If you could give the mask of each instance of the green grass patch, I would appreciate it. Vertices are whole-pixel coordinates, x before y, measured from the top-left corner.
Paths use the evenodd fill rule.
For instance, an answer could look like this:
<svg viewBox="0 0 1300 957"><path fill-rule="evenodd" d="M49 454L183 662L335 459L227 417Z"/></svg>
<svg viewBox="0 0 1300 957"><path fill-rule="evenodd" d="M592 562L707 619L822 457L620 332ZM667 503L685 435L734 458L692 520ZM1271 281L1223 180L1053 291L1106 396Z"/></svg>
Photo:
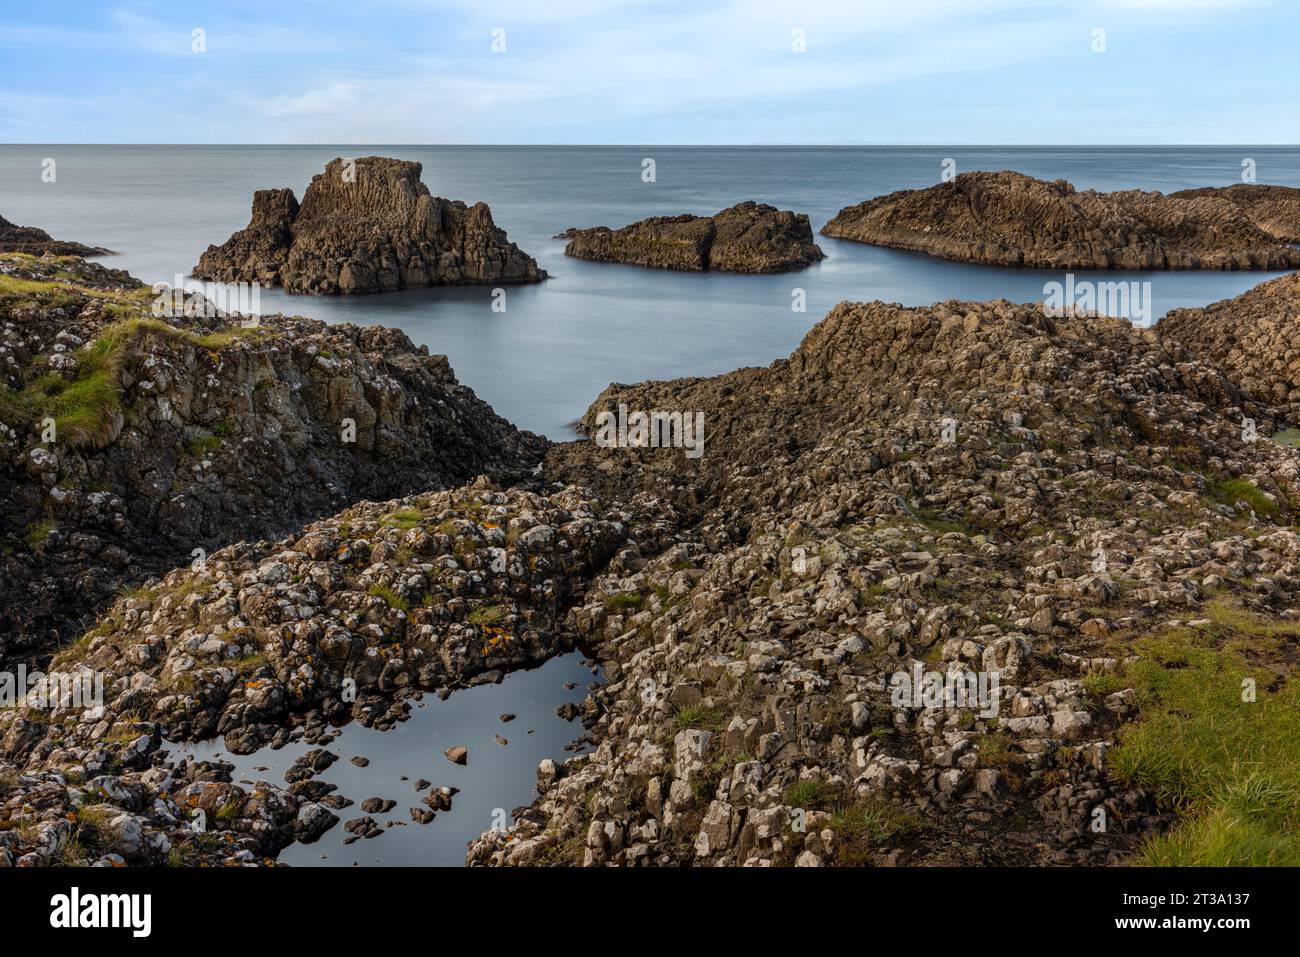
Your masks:
<svg viewBox="0 0 1300 957"><path fill-rule="evenodd" d="M1148 790L1162 808L1178 811L1183 819L1170 833L1149 840L1139 852L1140 863L1162 866L1300 866L1300 683L1293 675L1268 691L1271 678L1252 673L1233 641L1222 638L1235 616L1251 628L1263 627L1257 618L1240 619L1240 610L1220 609L1213 629L1179 629L1138 641L1140 660L1129 665L1126 674L1137 691L1141 719L1120 729L1119 746L1108 754L1108 767L1121 782ZM1255 679L1256 701L1243 701L1243 681Z"/></svg>
<svg viewBox="0 0 1300 957"><path fill-rule="evenodd" d="M831 816L829 827L836 833L837 839L834 862L835 866L862 866L870 862L869 853L872 848L900 837L923 830L926 826L921 819L882 799L874 798L858 798L851 803L840 804Z"/></svg>
<svg viewBox="0 0 1300 957"><path fill-rule="evenodd" d="M1267 497L1263 491L1246 479L1236 478L1234 479L1219 479L1210 483L1210 492L1218 502L1232 506L1239 502L1245 501L1257 515L1264 518L1271 518L1279 511L1279 504Z"/></svg>
<svg viewBox="0 0 1300 957"><path fill-rule="evenodd" d="M222 440L214 435L197 437L189 442L188 449L190 454L193 458L201 460L221 446Z"/></svg>
<svg viewBox="0 0 1300 957"><path fill-rule="evenodd" d="M1288 447L1295 448L1300 447L1300 428L1291 427L1279 431L1271 437L1274 442Z"/></svg>
<svg viewBox="0 0 1300 957"><path fill-rule="evenodd" d="M415 527L426 517L424 512L417 509L402 509L385 516L381 521L382 525L393 527L402 530L408 530Z"/></svg>
<svg viewBox="0 0 1300 957"><path fill-rule="evenodd" d="M809 810L823 808L823 803L828 798L830 790L824 781L817 779L804 779L796 782L787 788L783 797L783 803L791 807Z"/></svg>
<svg viewBox="0 0 1300 957"><path fill-rule="evenodd" d="M122 412L120 376L129 345L141 336L156 335L183 340L204 348L217 348L241 336L255 334L257 330L239 328L203 335L194 334L153 318L136 317L116 322L104 329L96 339L73 354L77 364L70 377L53 370L39 375L18 392L10 390L0 403L0 410L12 423L30 427L49 417L55 421L57 440L77 448L89 446L100 447L108 441L114 419Z"/></svg>
<svg viewBox="0 0 1300 957"><path fill-rule="evenodd" d="M372 586L367 590L367 594L383 599L389 607L400 610L404 612L409 611L409 602L392 589L383 585L377 584Z"/></svg>
<svg viewBox="0 0 1300 957"><path fill-rule="evenodd" d="M479 627L489 627L499 625L504 619L506 615L505 609L494 605L477 608L467 616L468 622Z"/></svg>
<svg viewBox="0 0 1300 957"><path fill-rule="evenodd" d="M56 523L51 519L44 519L29 526L24 532L23 539L29 548L36 548L45 542L54 528Z"/></svg>
<svg viewBox="0 0 1300 957"><path fill-rule="evenodd" d="M617 593L607 596L604 601L604 606L607 611L614 612L621 612L631 610L638 610L643 606L645 599L641 594L633 592Z"/></svg>
<svg viewBox="0 0 1300 957"><path fill-rule="evenodd" d="M726 716L722 709L693 706L678 711L673 718L674 726L677 731L696 729L719 731L723 730Z"/></svg>

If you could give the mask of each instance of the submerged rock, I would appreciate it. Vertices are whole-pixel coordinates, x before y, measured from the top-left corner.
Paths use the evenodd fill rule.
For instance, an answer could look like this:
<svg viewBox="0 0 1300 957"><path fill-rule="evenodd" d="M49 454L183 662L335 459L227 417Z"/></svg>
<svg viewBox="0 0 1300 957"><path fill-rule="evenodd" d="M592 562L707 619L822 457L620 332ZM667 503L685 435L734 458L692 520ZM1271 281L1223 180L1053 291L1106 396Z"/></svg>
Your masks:
<svg viewBox="0 0 1300 957"><path fill-rule="evenodd" d="M564 254L577 258L683 271L713 270L746 273L769 273L801 269L821 260L824 254L815 243L807 216L747 200L710 217L688 215L649 218L615 230L603 226L569 230L561 236L569 240Z"/></svg>
<svg viewBox="0 0 1300 957"><path fill-rule="evenodd" d="M923 189L898 191L843 209L822 228L822 235L895 248L916 250L947 259L996 265L1064 269L1188 270L1278 270L1300 268L1300 249L1293 246L1300 231L1300 190L1286 187L1245 185L1185 191L1168 195L1138 190L1104 193L1078 190L1064 180L1048 182L1010 171L962 173L952 180Z"/></svg>
<svg viewBox="0 0 1300 957"><path fill-rule="evenodd" d="M494 224L490 210L484 202L473 205L432 196L420 179L421 163L380 157L366 157L354 160L334 159L309 185L299 206L291 189L258 190L254 195L251 223L220 246L209 246L192 272L198 278L227 282L246 281L281 286L289 293L324 294L361 294L442 285L540 282L547 275Z"/></svg>

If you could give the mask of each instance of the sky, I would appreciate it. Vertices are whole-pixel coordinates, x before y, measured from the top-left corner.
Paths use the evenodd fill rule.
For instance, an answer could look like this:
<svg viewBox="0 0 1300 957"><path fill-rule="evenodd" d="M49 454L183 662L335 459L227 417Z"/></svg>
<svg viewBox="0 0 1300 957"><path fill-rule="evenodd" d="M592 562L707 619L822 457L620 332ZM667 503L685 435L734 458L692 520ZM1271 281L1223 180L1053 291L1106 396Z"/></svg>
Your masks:
<svg viewBox="0 0 1300 957"><path fill-rule="evenodd" d="M1300 141L1300 3L1289 0L647 0L224 0L220 1L4 0L0 3L0 143L638 144L1293 144Z"/></svg>

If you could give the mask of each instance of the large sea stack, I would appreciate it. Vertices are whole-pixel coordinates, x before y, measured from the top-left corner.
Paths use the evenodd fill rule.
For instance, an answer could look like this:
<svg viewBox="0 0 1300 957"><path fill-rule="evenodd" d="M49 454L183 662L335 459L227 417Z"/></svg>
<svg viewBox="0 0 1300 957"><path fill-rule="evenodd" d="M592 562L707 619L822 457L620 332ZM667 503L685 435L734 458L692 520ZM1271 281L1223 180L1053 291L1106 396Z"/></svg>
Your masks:
<svg viewBox="0 0 1300 957"><path fill-rule="evenodd" d="M894 248L920 251L946 259L995 265L1064 269L1191 270L1278 270L1300 268L1300 249L1293 244L1300 233L1300 190L1277 186L1240 185L1223 189L1209 188L1165 195L1156 191L1080 192L1064 180L1047 182L1014 172L969 172L927 189L898 191L842 210L821 229L824 235Z"/></svg>
<svg viewBox="0 0 1300 957"><path fill-rule="evenodd" d="M564 254L576 258L682 271L712 270L745 273L772 273L801 269L825 258L815 241L807 216L747 200L709 217L686 215L647 218L616 230L603 226L569 230L561 236L569 240Z"/></svg>
<svg viewBox="0 0 1300 957"><path fill-rule="evenodd" d="M192 273L198 278L219 281L254 281L283 287L287 292L311 294L358 294L443 285L540 282L547 274L494 224L489 206L481 202L474 205L433 196L421 181L421 163L380 157L335 160L311 180L300 205L290 188L256 191L249 226L204 253Z"/></svg>

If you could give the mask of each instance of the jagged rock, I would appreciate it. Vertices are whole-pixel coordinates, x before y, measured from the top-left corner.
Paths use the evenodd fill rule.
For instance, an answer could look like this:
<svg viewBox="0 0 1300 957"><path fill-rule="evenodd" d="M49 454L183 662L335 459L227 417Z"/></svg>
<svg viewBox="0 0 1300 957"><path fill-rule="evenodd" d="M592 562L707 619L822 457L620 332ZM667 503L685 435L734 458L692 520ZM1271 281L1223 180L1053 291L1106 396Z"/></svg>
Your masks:
<svg viewBox="0 0 1300 957"><path fill-rule="evenodd" d="M486 203L472 205L432 196L420 179L421 163L380 157L366 157L351 161L337 158L311 180L300 206L289 188L256 191L249 226L204 252L193 272L196 277L226 282L249 281L282 286L288 293L355 294L444 285L540 282L547 275L496 226Z"/></svg>
<svg viewBox="0 0 1300 957"><path fill-rule="evenodd" d="M1300 353L1294 345L1296 331L1300 324L1300 272L1258 285L1235 298L1200 308L1171 310L1156 326L1163 341L1179 344L1195 357L1222 368L1236 387L1266 405L1281 410L1290 423L1300 423ZM1262 436L1268 426L1261 421L1259 431Z"/></svg>
<svg viewBox="0 0 1300 957"><path fill-rule="evenodd" d="M1285 243L1300 244L1300 189L1275 185L1238 183L1228 187L1209 187L1177 191L1168 195L1172 199L1189 199L1205 197L1224 200L1237 204L1245 215L1265 232Z"/></svg>
<svg viewBox="0 0 1300 957"><path fill-rule="evenodd" d="M1078 192L1064 180L1048 182L1010 171L962 173L953 179L924 189L898 191L843 209L820 230L826 236L926 253L947 259L999 265L1062 269L1229 269L1278 270L1300 268L1300 250L1291 245L1300 231L1300 190L1277 186L1245 186L1185 191L1168 195L1137 190L1106 193Z"/></svg>
<svg viewBox="0 0 1300 957"><path fill-rule="evenodd" d="M1300 450L1242 437L1243 414L1267 423L1281 412L1235 383L1229 370L1166 333L1096 316L1052 318L1034 306L998 301L922 307L846 302L830 312L787 360L714 377L609 387L583 421L621 401L633 408L706 411L705 453L576 442L551 449L540 476L504 490L489 482L350 508L288 540L230 545L209 557L205 571L174 571L156 588L121 598L61 663L104 673L103 708L0 709L0 851L20 866L54 863L68 849L87 790L139 821L116 855L145 846L205 863L264 863L294 837L312 790L232 785L229 764L167 760L160 744L223 735L235 752L291 740L290 727L351 719L391 728L420 688L449 691L579 646L596 658L604 678L576 709L591 747L567 760L540 763L534 802L471 843L466 861L475 865L1118 864L1172 820L1149 795L1115 778L1106 754L1146 702L1133 688L1111 686L1146 645L1131 638L1211 627L1210 637L1282 636L1253 646L1261 667L1290 671L1299 553ZM431 814L450 809L454 790L443 786L420 799ZM350 822L349 842L384 833L371 818ZM218 840L184 841L201 810ZM1113 823L1101 833L1087 826L1100 805ZM1268 294L1289 315L1285 283Z"/></svg>
<svg viewBox="0 0 1300 957"><path fill-rule="evenodd" d="M709 217L687 215L649 218L615 230L603 226L569 230L561 236L568 239L564 254L577 258L674 270L697 271L712 270L745 273L769 273L801 269L821 260L824 254L815 243L807 215L778 210L768 205L745 201Z"/></svg>
<svg viewBox="0 0 1300 957"><path fill-rule="evenodd" d="M467 482L478 475L526 474L539 460L548 442L517 430L457 381L444 356L431 356L397 330L265 315L253 329L222 315L155 315L153 293L125 273L80 261L0 259L0 364L11 398L0 410L0 490L7 504L0 522L0 659L38 659L60 640L79 636L113 594L240 538L285 535L362 498L375 500ZM46 397L56 391L51 382L82 383L104 382L70 411ZM49 286L36 292L4 293L6 276ZM53 443L44 441L50 410L58 428Z"/></svg>

